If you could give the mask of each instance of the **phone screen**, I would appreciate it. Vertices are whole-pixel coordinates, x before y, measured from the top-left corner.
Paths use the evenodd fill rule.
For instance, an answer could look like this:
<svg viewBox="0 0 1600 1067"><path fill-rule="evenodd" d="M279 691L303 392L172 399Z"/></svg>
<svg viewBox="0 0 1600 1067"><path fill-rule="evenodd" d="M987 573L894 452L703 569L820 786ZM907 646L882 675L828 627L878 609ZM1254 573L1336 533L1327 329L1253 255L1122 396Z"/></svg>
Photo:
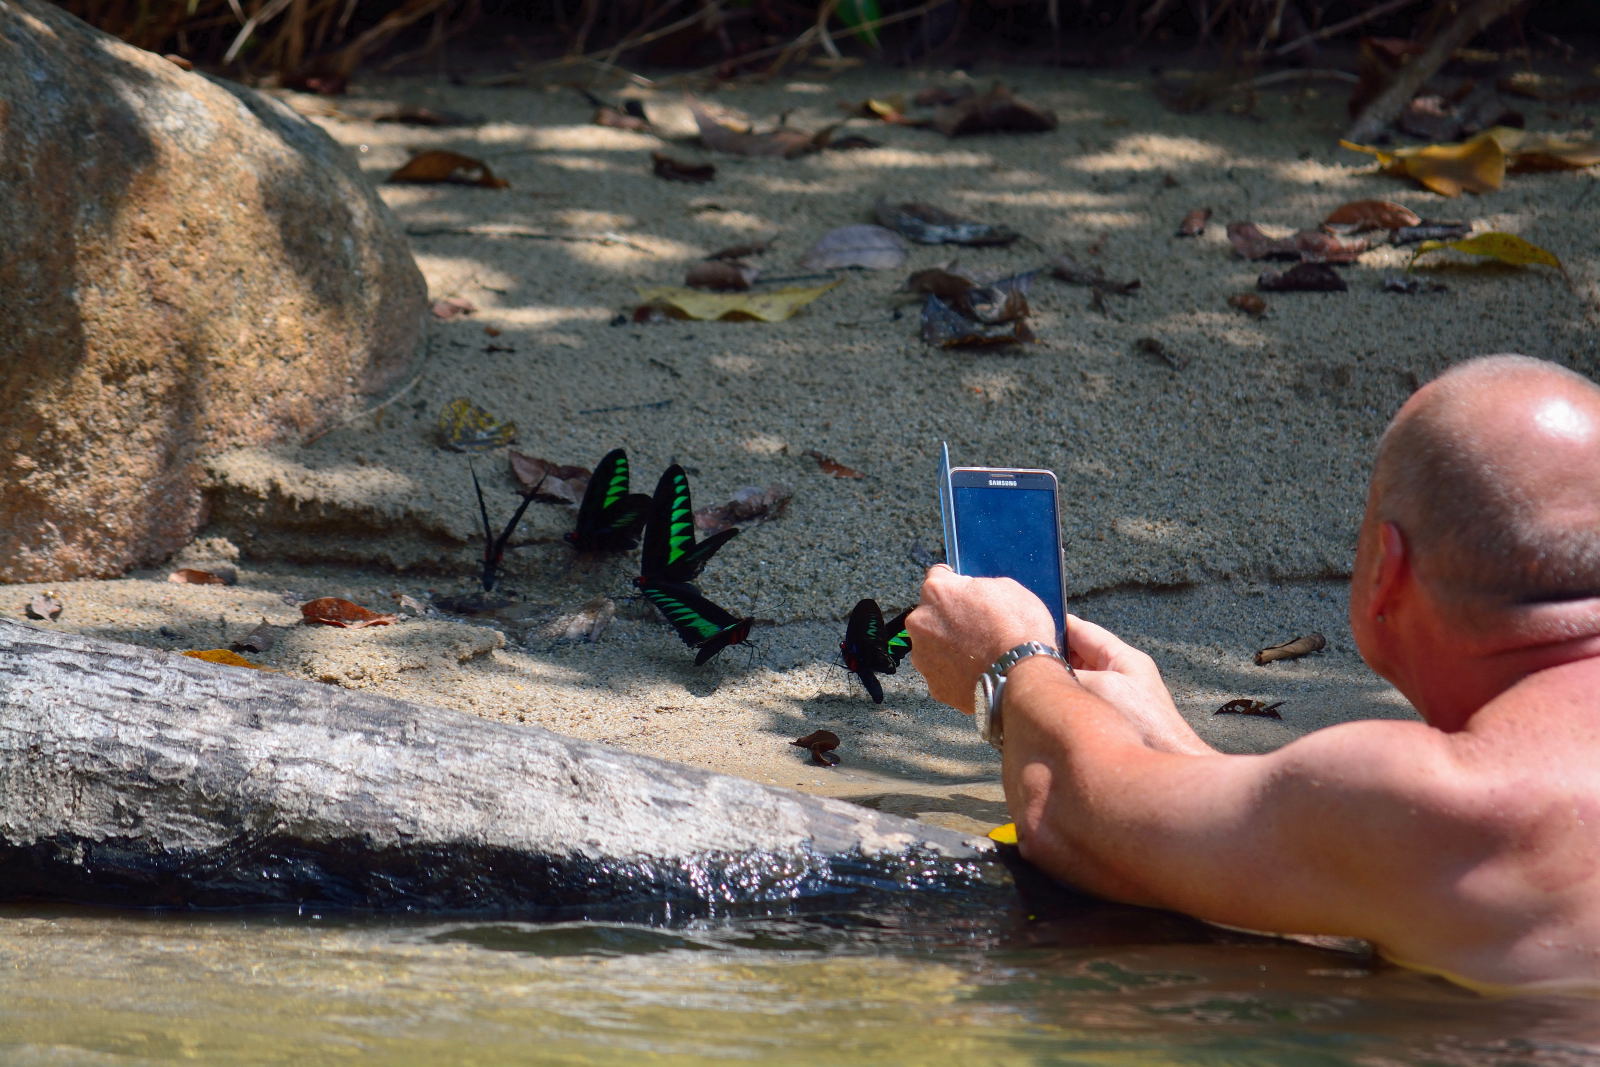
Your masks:
<svg viewBox="0 0 1600 1067"><path fill-rule="evenodd" d="M1053 614L1058 638L1065 633L1065 610L1055 477L1044 471L1004 471L956 468L950 473L957 560L952 561L959 573L979 577L1011 577L1039 596Z"/></svg>

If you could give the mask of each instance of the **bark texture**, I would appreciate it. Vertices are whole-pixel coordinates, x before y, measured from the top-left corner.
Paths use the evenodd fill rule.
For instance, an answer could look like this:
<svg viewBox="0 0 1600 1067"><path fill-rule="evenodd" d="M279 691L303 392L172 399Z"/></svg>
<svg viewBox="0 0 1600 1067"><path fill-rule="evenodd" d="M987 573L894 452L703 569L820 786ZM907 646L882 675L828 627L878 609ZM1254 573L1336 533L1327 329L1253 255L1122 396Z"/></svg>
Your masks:
<svg viewBox="0 0 1600 1067"><path fill-rule="evenodd" d="M1015 893L989 842L849 805L453 712L0 620L0 899L52 899L141 906L274 906L475 912L531 918L642 917L755 913L933 888L958 888L1001 904Z"/></svg>

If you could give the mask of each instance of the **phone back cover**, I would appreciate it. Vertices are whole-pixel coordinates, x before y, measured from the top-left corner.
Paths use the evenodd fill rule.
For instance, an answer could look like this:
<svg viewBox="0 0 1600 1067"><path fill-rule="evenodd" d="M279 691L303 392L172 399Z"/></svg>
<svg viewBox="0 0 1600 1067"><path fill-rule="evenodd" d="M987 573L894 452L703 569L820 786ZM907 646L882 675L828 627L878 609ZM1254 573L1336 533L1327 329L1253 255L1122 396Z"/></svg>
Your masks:
<svg viewBox="0 0 1600 1067"><path fill-rule="evenodd" d="M941 442L941 448L938 478L938 484L946 563L959 573L961 571L954 519L953 506L953 496L950 471L951 467L947 442Z"/></svg>

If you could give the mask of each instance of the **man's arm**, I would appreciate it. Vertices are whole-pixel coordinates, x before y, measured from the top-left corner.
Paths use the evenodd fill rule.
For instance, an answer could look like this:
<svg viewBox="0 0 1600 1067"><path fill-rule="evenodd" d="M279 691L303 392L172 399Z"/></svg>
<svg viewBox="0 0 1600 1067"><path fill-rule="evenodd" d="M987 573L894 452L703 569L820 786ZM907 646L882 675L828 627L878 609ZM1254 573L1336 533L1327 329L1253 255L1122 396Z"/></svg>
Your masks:
<svg viewBox="0 0 1600 1067"><path fill-rule="evenodd" d="M1108 898L1178 910L1218 922L1264 930L1330 933L1409 943L1430 923L1449 924L1456 933L1474 921L1457 880L1496 851L1497 840L1470 800L1475 795L1445 735L1417 723L1366 721L1319 731L1266 756L1221 756L1169 720L1178 716L1149 659L1100 628L1073 618L1068 626L1077 679L1056 661L1034 656L1011 670L1004 696L1004 784L1024 857L1051 874ZM968 710L979 662L1021 640L1038 639L1038 621L1010 584L933 571L924 588L923 606L911 618L914 656L935 697Z"/></svg>

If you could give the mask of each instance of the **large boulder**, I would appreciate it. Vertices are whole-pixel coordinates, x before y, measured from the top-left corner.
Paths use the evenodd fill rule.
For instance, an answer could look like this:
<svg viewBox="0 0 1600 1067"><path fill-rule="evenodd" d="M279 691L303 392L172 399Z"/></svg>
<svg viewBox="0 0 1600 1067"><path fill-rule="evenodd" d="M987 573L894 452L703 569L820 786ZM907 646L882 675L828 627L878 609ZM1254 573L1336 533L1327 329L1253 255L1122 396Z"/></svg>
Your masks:
<svg viewBox="0 0 1600 1067"><path fill-rule="evenodd" d="M396 222L342 148L307 121L259 93L193 73L104 35L42 0L0 0L0 400L0 581L39 581L110 575L162 558L183 544L203 520L203 459L228 447L301 439L347 410L355 395L382 389L408 371L424 325L426 288Z"/></svg>

